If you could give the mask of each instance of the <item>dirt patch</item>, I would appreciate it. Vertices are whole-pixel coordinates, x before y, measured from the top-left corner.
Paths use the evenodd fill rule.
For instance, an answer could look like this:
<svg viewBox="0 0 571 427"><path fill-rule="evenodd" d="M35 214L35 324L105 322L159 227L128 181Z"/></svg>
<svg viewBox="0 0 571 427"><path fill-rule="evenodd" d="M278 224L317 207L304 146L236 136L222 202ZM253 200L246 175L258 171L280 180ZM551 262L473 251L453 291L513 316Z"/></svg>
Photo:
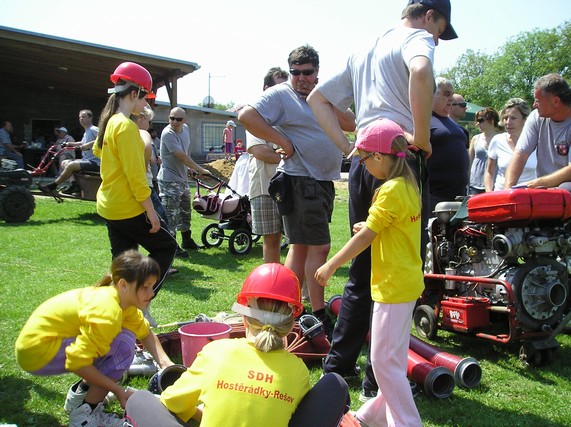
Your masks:
<svg viewBox="0 0 571 427"><path fill-rule="evenodd" d="M235 161L231 160L219 159L202 165L205 169L209 170L214 175L227 181L229 180L234 169Z"/></svg>
<svg viewBox="0 0 571 427"><path fill-rule="evenodd" d="M230 180L230 178L235 166L235 160L230 160L220 159L201 165L206 169L218 177L225 180L226 182ZM346 179L334 182L335 188L345 190L349 187Z"/></svg>

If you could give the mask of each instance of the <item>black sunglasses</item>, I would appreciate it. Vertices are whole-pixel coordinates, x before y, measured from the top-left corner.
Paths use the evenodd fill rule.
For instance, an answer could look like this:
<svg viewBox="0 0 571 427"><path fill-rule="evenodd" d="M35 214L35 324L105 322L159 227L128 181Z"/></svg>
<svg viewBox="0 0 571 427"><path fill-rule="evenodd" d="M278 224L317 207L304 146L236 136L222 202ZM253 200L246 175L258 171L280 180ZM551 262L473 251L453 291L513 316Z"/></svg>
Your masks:
<svg viewBox="0 0 571 427"><path fill-rule="evenodd" d="M466 108L467 104L466 102L462 102L458 103L452 103L452 106L460 106L462 108Z"/></svg>
<svg viewBox="0 0 571 427"><path fill-rule="evenodd" d="M558 154L562 156L568 156L569 152L569 143L565 142L563 142L561 143L555 144L556 149Z"/></svg>
<svg viewBox="0 0 571 427"><path fill-rule="evenodd" d="M289 69L290 73L294 76L299 76L302 74L305 76L309 76L315 73L316 70L314 69L307 69L303 70L293 69Z"/></svg>
<svg viewBox="0 0 571 427"><path fill-rule="evenodd" d="M169 119L172 121L182 122L185 119L183 118L171 116L169 116Z"/></svg>
<svg viewBox="0 0 571 427"><path fill-rule="evenodd" d="M477 119L476 122L481 124L482 123L485 121L486 121L486 119L481 117Z"/></svg>

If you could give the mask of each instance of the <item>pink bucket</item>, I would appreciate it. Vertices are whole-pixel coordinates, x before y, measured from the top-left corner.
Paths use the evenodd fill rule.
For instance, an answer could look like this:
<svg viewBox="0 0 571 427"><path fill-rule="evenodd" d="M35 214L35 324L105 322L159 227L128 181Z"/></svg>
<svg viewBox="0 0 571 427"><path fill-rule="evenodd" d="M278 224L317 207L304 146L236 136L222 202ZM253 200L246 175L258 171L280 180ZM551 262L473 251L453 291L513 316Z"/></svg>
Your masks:
<svg viewBox="0 0 571 427"><path fill-rule="evenodd" d="M232 327L228 324L216 322L198 322L184 325L178 329L180 336L182 357L184 366L189 367L191 366L197 355L206 344L214 340L220 339L229 338Z"/></svg>

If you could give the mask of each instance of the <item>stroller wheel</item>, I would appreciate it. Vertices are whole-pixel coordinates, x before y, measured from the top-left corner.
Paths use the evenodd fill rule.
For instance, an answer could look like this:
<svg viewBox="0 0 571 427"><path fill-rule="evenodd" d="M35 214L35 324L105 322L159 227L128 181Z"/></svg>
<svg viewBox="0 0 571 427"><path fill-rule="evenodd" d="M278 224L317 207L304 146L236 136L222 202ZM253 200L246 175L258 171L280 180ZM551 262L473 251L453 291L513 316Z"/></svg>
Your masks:
<svg viewBox="0 0 571 427"><path fill-rule="evenodd" d="M202 232L201 240L204 246L208 248L213 247L219 247L222 243L224 239L224 231L218 227L218 224L214 223L208 225Z"/></svg>
<svg viewBox="0 0 571 427"><path fill-rule="evenodd" d="M247 229L239 228L232 233L229 239L229 248L231 253L235 255L245 255L249 253L252 247L252 237L251 233Z"/></svg>

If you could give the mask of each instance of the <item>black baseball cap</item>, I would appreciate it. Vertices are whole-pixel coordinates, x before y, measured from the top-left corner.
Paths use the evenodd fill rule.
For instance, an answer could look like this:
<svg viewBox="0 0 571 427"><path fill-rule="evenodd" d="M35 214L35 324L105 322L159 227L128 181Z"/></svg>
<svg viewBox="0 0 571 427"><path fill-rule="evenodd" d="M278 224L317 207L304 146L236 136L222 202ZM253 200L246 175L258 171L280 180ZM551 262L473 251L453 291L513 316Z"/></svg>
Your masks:
<svg viewBox="0 0 571 427"><path fill-rule="evenodd" d="M438 37L443 40L450 40L458 38L457 34L451 24L451 5L449 0L409 0L408 5L417 3L425 5L435 10L445 17L447 21L447 26L443 33Z"/></svg>

